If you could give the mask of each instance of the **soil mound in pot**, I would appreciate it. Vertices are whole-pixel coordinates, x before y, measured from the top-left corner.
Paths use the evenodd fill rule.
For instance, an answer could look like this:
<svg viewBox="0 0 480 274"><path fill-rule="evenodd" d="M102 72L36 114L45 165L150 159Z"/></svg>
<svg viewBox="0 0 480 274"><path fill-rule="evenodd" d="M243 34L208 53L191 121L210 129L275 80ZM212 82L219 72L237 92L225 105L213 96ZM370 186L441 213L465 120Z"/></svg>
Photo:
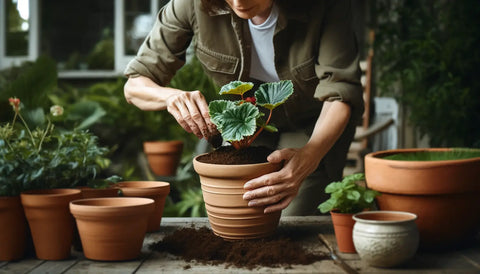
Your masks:
<svg viewBox="0 0 480 274"><path fill-rule="evenodd" d="M312 253L306 251L300 245L284 235L276 235L268 238L253 240L227 241L217 236L208 228L185 228L177 230L172 234L165 237L162 241L152 244L150 248L157 251L167 252L178 256L188 262L194 260L201 263L216 265L225 263L229 266L251 269L263 266L270 267L275 267L282 266L287 267L294 264L301 264L305 265L329 258L326 254L320 252Z"/></svg>
<svg viewBox="0 0 480 274"><path fill-rule="evenodd" d="M198 156L198 161L206 163L231 165L236 164L249 164L262 163L267 162L267 156L274 151L264 146L251 146L243 149L237 150L232 146L222 146L215 150L204 155Z"/></svg>

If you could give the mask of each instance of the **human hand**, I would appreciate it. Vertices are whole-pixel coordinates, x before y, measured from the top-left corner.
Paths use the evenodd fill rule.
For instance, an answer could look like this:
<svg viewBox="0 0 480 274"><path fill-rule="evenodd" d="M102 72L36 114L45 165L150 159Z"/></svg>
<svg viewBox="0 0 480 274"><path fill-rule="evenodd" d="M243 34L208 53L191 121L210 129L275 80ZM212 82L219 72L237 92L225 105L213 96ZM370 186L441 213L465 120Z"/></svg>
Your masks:
<svg viewBox="0 0 480 274"><path fill-rule="evenodd" d="M243 195L243 199L249 201L248 206L266 206L263 213L268 213L285 209L296 196L303 180L316 169L320 160L312 151L304 148L299 149L289 148L275 151L268 156L267 160L272 163L278 163L285 161L282 169L276 172L270 173L248 181L243 187L248 191Z"/></svg>
<svg viewBox="0 0 480 274"><path fill-rule="evenodd" d="M197 90L198 91L187 92L181 91L183 92L176 93L168 97L166 101L168 111L186 131L194 134L199 138L205 138L207 139L211 136L218 134L218 132L215 125L211 122L209 114L208 106L204 97L201 92Z"/></svg>

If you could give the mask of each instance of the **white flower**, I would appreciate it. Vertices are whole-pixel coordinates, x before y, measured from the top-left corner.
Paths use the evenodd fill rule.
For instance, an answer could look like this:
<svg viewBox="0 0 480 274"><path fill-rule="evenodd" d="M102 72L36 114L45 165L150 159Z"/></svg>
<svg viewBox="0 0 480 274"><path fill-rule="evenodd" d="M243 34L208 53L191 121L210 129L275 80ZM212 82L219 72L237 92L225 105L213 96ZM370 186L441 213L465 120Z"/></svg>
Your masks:
<svg viewBox="0 0 480 274"><path fill-rule="evenodd" d="M50 109L50 113L54 116L59 116L63 115L64 110L62 106L57 105L53 105Z"/></svg>

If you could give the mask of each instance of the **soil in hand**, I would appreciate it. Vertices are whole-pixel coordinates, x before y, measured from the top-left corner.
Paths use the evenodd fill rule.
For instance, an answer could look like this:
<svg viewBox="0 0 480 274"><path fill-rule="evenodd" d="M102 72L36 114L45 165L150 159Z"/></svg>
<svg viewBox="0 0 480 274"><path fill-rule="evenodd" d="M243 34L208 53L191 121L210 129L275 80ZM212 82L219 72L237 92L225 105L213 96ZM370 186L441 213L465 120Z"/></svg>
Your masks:
<svg viewBox="0 0 480 274"><path fill-rule="evenodd" d="M261 146L252 146L243 149L237 150L232 146L222 146L215 150L199 157L198 161L206 163L217 164L224 164L228 165L239 164L249 164L262 163L267 162L267 156L273 151L267 147Z"/></svg>
<svg viewBox="0 0 480 274"><path fill-rule="evenodd" d="M150 246L153 250L171 253L180 257L189 262L193 260L202 263L215 265L226 263L227 267L232 265L241 268L253 269L261 266L272 267L288 267L294 264L310 264L329 257L323 252L311 253L303 249L300 245L289 238L281 235L276 235L269 238L253 240L227 241L217 236L208 228L185 228L177 230L172 234L165 237L162 241L155 243Z"/></svg>

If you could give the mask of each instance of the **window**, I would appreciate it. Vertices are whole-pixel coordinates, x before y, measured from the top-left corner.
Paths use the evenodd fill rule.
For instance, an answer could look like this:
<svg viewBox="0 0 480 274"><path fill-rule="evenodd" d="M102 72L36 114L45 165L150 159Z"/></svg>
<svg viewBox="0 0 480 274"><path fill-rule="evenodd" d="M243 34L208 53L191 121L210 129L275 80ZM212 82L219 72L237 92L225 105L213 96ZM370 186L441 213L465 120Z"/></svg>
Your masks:
<svg viewBox="0 0 480 274"><path fill-rule="evenodd" d="M26 60L33 60L43 54L50 56L56 61L60 77L95 77L116 76L122 73L127 63L133 58L151 27L158 10L169 0L89 0L75 1L53 0L0 0L0 69L9 67Z"/></svg>

